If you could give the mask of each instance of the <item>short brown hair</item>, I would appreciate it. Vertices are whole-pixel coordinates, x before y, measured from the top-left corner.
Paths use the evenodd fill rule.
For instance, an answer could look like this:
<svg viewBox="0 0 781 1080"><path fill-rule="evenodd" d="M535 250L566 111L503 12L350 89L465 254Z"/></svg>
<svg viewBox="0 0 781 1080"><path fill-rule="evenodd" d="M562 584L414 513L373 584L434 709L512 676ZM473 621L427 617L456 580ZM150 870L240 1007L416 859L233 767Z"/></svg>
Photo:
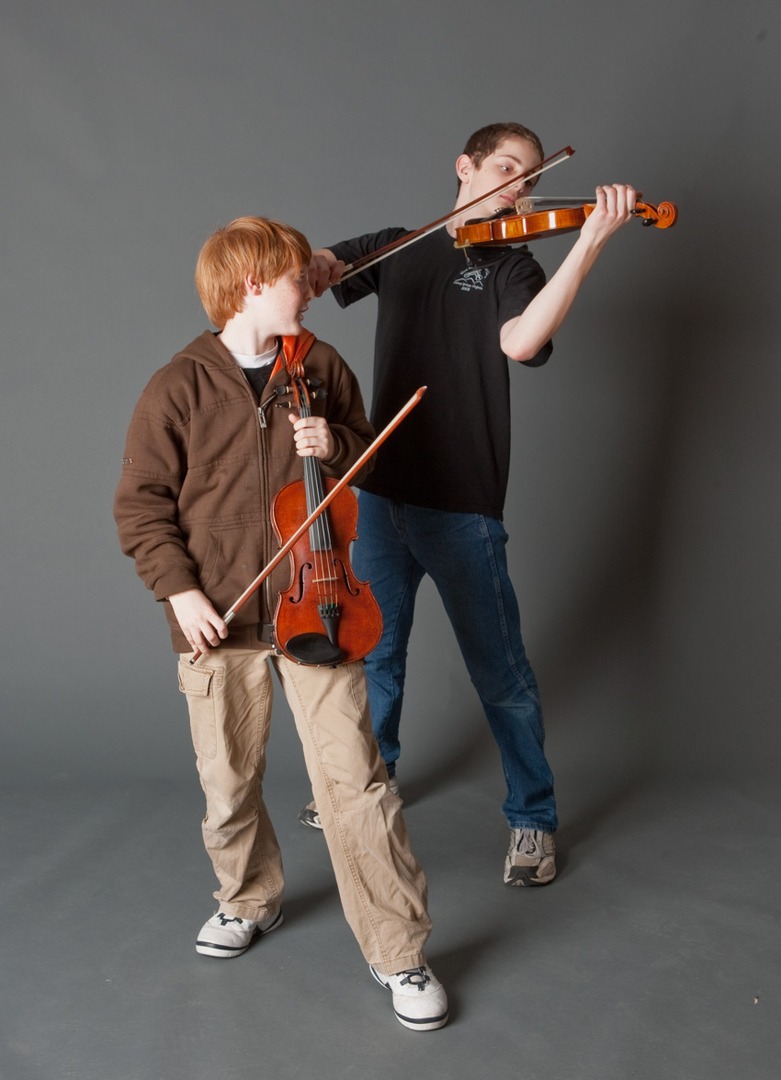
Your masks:
<svg viewBox="0 0 781 1080"><path fill-rule="evenodd" d="M541 140L534 132L520 124L513 122L490 124L479 129L470 136L462 152L471 158L475 166L479 166L485 157L493 153L504 139L512 137L523 139L532 144L538 152L541 159L545 159Z"/></svg>
<svg viewBox="0 0 781 1080"><path fill-rule="evenodd" d="M242 217L219 229L205 242L198 256L195 274L196 287L205 311L215 327L221 330L232 316L243 309L245 296L245 282L249 274L260 283L273 285L289 269L304 269L311 259L311 248L305 236L297 230L285 224L260 217Z"/></svg>

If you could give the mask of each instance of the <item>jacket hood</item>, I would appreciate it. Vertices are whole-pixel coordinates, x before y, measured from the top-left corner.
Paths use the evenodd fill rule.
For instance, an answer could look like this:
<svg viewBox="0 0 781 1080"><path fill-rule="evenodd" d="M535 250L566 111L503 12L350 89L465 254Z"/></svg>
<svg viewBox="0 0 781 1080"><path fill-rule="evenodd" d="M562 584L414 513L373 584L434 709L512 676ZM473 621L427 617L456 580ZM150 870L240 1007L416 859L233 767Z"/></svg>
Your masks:
<svg viewBox="0 0 781 1080"><path fill-rule="evenodd" d="M205 331L174 357L173 361L186 358L209 367L226 368L235 368L235 360L214 331ZM282 337L280 354L277 358L272 373L272 377L284 368L290 371L296 362L302 363L316 341L316 337L310 330L303 330L299 335Z"/></svg>

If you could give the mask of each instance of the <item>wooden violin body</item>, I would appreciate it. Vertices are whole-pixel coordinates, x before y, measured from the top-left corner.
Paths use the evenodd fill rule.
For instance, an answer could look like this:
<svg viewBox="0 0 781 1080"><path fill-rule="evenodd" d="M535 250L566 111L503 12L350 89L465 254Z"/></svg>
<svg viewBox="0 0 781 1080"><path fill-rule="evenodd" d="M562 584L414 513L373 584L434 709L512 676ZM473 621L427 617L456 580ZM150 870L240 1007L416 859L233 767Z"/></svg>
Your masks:
<svg viewBox="0 0 781 1080"><path fill-rule="evenodd" d="M367 582L356 580L349 558L350 545L357 537L357 500L350 488L344 488L308 532L290 549L291 584L278 598L274 621L276 646L292 661L307 664L333 665L363 659L377 644L382 632L382 620L379 608ZM305 481L296 481L280 490L273 503L273 526L281 543L292 535L308 515ZM323 480L326 490L333 489L336 480ZM329 539L325 545L320 540L326 531Z"/></svg>
<svg viewBox="0 0 781 1080"><path fill-rule="evenodd" d="M356 579L350 561L350 546L357 538L358 501L348 486L330 500L329 506L290 548L291 578L289 587L280 593L274 615L274 634L276 647L293 662L318 666L333 666L362 659L378 644L382 630L382 618L379 607L367 583ZM287 485L277 493L272 506L272 524L281 545L295 533L338 483L332 479L324 479L316 457L303 457L304 479ZM293 393L300 416L311 416L308 393L302 376L293 378Z"/></svg>
<svg viewBox="0 0 781 1080"><path fill-rule="evenodd" d="M556 236L580 229L596 206L592 203L498 216L488 219L470 222L456 229L456 248L475 246L503 246ZM672 227L677 220L678 212L674 203L662 202L656 206L639 200L631 213L642 219L643 224L663 229Z"/></svg>

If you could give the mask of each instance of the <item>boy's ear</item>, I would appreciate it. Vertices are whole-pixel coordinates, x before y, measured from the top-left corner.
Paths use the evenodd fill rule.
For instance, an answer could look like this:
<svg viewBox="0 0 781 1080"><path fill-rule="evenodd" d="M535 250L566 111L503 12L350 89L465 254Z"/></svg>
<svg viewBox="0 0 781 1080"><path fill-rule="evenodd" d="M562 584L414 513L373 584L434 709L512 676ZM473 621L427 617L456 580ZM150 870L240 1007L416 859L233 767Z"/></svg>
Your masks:
<svg viewBox="0 0 781 1080"><path fill-rule="evenodd" d="M474 169L474 164L472 158L466 154L461 154L457 159L455 165L458 178L461 182L465 182L469 180Z"/></svg>
<svg viewBox="0 0 781 1080"><path fill-rule="evenodd" d="M248 274L245 279L245 289L247 295L260 295L262 291L262 283L256 281L252 274Z"/></svg>

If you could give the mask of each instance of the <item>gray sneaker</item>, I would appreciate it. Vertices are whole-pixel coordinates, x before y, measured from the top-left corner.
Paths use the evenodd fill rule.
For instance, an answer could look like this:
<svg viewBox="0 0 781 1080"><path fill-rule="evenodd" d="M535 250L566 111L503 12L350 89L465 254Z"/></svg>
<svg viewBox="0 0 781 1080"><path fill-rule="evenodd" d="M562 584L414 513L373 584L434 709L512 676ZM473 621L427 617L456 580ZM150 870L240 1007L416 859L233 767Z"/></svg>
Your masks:
<svg viewBox="0 0 781 1080"><path fill-rule="evenodd" d="M504 872L504 883L515 886L546 885L553 881L556 875L555 844L553 834L529 828L511 829L511 841L505 861Z"/></svg>
<svg viewBox="0 0 781 1080"><path fill-rule="evenodd" d="M268 933L282 925L283 919L281 910L260 921L256 921L230 916L224 913L218 912L203 925L196 941L196 951L200 954L220 958L229 958L239 956L248 948L254 937Z"/></svg>

